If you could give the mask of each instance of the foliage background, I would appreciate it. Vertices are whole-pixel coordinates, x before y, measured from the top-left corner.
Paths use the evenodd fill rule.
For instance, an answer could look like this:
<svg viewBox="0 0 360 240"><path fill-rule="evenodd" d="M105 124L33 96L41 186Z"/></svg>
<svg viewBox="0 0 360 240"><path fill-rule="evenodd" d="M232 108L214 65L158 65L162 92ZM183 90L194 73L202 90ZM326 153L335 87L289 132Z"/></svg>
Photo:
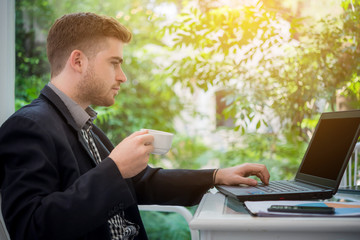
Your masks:
<svg viewBox="0 0 360 240"><path fill-rule="evenodd" d="M209 146L202 136L177 133L172 150L165 157L151 157L151 165L179 168L200 168L206 166L225 167L250 161L264 163L268 166L273 179L293 177L321 112L339 110L338 100L342 97L347 100L342 107L360 109L360 0L323 1L324 8L336 9L334 14L317 16L313 13L321 10L304 8L311 3L305 0L222 1L198 0L107 0L85 0L78 2L67 0L16 0L16 109L32 101L50 78L45 45L47 32L55 19L66 13L81 11L90 11L115 17L133 32L135 40L124 49L125 62L124 69L129 80L123 87L114 106L110 108L95 107L99 114L97 122L115 144L131 133L142 128L152 128L175 132L174 119L181 118L181 111L194 110L193 103L181 98L175 90L206 92L213 88L229 90L224 102L226 107L221 116L234 120L234 127L214 130L232 136L228 141L228 148L220 151ZM141 213L151 239L189 239L189 234L186 225L178 216L158 213Z"/></svg>

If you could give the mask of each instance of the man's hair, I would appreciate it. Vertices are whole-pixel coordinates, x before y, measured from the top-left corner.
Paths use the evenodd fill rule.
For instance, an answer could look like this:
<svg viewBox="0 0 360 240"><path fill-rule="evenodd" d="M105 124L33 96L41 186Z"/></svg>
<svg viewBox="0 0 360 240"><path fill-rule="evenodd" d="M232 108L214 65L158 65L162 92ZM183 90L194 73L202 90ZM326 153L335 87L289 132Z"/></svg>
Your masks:
<svg viewBox="0 0 360 240"><path fill-rule="evenodd" d="M51 69L51 76L53 77L59 74L65 66L67 60L73 50L78 50L82 51L86 54L95 54L103 44L105 37L113 37L118 39L124 43L129 43L132 37L131 33L128 29L113 18L99 15L92 13L74 13L65 15L55 21L49 32L47 39L47 54Z"/></svg>

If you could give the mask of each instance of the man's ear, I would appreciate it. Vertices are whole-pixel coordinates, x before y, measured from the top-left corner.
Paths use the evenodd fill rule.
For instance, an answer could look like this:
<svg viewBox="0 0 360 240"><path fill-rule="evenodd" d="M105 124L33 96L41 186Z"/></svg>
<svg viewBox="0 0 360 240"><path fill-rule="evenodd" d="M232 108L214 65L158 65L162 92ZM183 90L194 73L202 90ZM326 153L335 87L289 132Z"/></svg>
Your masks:
<svg viewBox="0 0 360 240"><path fill-rule="evenodd" d="M79 73L80 73L84 72L86 67L87 63L88 60L86 56L82 51L78 50L73 50L70 55L69 60L70 65L73 70Z"/></svg>

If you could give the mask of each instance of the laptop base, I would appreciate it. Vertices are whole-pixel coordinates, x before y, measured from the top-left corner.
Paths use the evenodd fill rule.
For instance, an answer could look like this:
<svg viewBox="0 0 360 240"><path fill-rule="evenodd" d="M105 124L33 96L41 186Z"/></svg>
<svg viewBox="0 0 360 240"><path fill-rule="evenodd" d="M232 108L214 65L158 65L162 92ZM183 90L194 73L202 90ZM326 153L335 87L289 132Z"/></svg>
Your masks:
<svg viewBox="0 0 360 240"><path fill-rule="evenodd" d="M222 193L230 197L235 198L239 201L241 202L248 201L257 201L280 200L311 200L328 199L332 197L334 193L330 190L325 190L322 192L308 192L286 193L282 193L280 196L278 193L274 194L259 194L239 195L235 195L236 189L242 190L244 188L243 187L219 185L215 187Z"/></svg>

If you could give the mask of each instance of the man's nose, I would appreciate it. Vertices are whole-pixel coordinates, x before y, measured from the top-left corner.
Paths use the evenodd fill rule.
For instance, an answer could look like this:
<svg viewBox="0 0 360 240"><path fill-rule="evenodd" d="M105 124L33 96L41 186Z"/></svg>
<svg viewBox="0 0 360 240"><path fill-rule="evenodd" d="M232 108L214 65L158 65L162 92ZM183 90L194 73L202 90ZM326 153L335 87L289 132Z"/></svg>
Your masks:
<svg viewBox="0 0 360 240"><path fill-rule="evenodd" d="M122 69L120 69L116 77L116 80L121 82L122 83L126 82L127 80L127 78L125 74Z"/></svg>

